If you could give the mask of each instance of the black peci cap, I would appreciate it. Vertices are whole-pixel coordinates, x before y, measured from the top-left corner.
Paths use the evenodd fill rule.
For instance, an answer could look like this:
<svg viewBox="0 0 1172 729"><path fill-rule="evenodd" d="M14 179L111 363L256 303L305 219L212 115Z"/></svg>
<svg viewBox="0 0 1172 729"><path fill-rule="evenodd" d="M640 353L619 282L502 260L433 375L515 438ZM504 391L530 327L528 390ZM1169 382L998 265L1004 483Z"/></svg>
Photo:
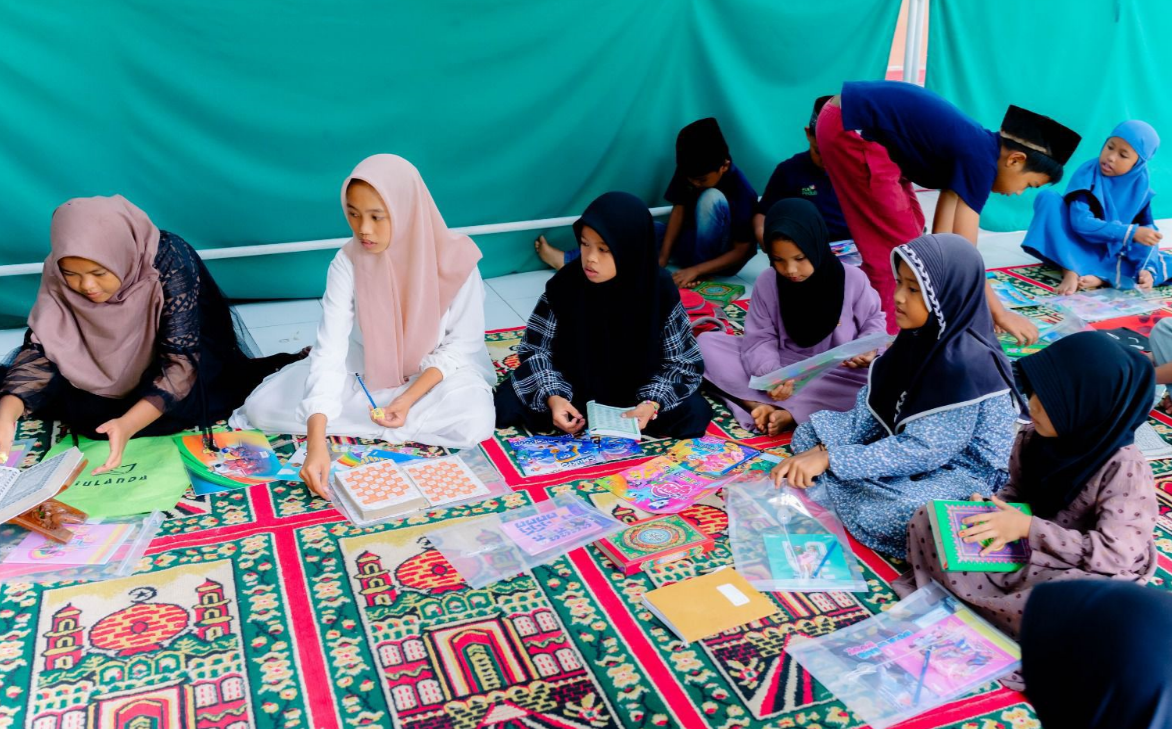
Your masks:
<svg viewBox="0 0 1172 729"><path fill-rule="evenodd" d="M715 118L709 117L694 122L681 129L676 139L676 157L677 169L685 177L698 177L717 170L730 158L728 146Z"/></svg>
<svg viewBox="0 0 1172 729"><path fill-rule="evenodd" d="M1046 116L1012 105L1008 109L1002 123L1000 132L1001 136L1043 154L1064 165L1071 157L1081 140L1081 136L1069 128Z"/></svg>

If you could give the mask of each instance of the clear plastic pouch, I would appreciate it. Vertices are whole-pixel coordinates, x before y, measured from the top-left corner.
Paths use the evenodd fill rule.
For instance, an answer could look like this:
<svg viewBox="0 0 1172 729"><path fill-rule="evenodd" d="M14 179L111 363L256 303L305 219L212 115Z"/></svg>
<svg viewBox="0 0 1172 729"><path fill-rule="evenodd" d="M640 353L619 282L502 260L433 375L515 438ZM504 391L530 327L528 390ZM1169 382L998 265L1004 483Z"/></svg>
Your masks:
<svg viewBox="0 0 1172 729"><path fill-rule="evenodd" d="M1020 647L936 583L919 590L880 614L818 638L794 638L787 647L788 653L873 729L885 728L949 702L997 678L1020 669Z"/></svg>
<svg viewBox="0 0 1172 729"><path fill-rule="evenodd" d="M418 508L411 508L373 518L364 518L347 493L337 482L337 473L331 474L331 484L330 488L332 500L337 509L354 525L363 528L437 509L470 504L501 496L512 491L498 471L479 448L472 448L442 459L416 459L402 463L386 462L391 464L413 468L426 461L440 461L446 459L459 459L479 480L486 487L482 492L464 498L448 499L427 504ZM361 466L345 472L357 471Z"/></svg>
<svg viewBox="0 0 1172 729"><path fill-rule="evenodd" d="M863 571L851 549L844 528L833 510L814 501L806 492L786 486L776 488L767 474L749 472L725 484L724 497L729 520L729 540L736 570L757 589L766 592L793 591L834 591L865 592L869 590Z"/></svg>
<svg viewBox="0 0 1172 729"><path fill-rule="evenodd" d="M573 550L621 531L626 525L594 508L573 494L561 494L550 499L520 508L455 522L428 532L427 538L473 589L478 589L498 581L509 578L551 561Z"/></svg>
<svg viewBox="0 0 1172 729"><path fill-rule="evenodd" d="M1123 290L1109 288L1042 299L1038 303L1070 312L1086 322L1095 322L1114 318L1147 314L1163 308L1164 300L1160 294L1147 295L1137 290Z"/></svg>
<svg viewBox="0 0 1172 729"><path fill-rule="evenodd" d="M157 511L146 514L93 519L72 527L77 536L65 546L52 542L22 528L10 524L0 525L0 582L34 582L95 581L127 576L132 573L163 522L163 513Z"/></svg>
<svg viewBox="0 0 1172 729"><path fill-rule="evenodd" d="M799 391L805 385L848 360L878 349L884 349L895 337L882 332L865 336L830 349L806 359L784 366L775 371L759 377L752 377L749 382L749 387L756 390L767 391L776 387L786 380L795 379L794 392Z"/></svg>

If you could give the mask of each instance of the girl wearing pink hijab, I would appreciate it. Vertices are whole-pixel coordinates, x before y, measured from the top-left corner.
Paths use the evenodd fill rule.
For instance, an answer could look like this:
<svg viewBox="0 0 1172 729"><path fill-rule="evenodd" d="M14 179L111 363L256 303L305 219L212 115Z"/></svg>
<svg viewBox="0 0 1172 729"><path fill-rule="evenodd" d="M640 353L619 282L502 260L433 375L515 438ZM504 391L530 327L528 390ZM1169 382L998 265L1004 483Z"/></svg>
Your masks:
<svg viewBox="0 0 1172 729"><path fill-rule="evenodd" d="M167 435L196 426L205 427L229 415L260 380L301 355L280 355L251 361L241 349L229 306L196 251L178 236L158 229L145 213L122 196L72 199L56 209L51 224L51 253L46 260L26 339L0 381L0 463L8 457L18 417L30 415L65 421L74 433L111 441L109 460L94 470L95 475L119 466L126 441L138 435Z"/></svg>
<svg viewBox="0 0 1172 729"><path fill-rule="evenodd" d="M326 435L342 435L461 448L474 445L492 435L494 416L491 388L496 377L484 343L484 286L476 265L482 254L469 237L449 231L417 169L405 159L387 153L363 159L342 185L342 207L354 235L330 264L316 344L307 360L290 365L261 384L231 418L232 426L308 435L308 453L302 475L311 489L326 498L329 461ZM382 415L373 411L355 374L360 373Z"/></svg>

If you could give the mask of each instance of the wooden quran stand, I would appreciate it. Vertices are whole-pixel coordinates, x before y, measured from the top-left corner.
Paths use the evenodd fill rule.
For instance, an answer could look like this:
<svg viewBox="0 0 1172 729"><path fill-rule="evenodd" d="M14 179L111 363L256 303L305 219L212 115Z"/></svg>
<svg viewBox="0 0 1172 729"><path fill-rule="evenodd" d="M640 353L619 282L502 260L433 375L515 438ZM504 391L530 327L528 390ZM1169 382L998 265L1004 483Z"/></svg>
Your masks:
<svg viewBox="0 0 1172 729"><path fill-rule="evenodd" d="M88 514L52 498L12 519L7 522L42 535L48 539L61 543L68 543L73 537L73 532L66 526L84 523ZM83 459L63 485L61 491L69 487L77 478L89 463Z"/></svg>

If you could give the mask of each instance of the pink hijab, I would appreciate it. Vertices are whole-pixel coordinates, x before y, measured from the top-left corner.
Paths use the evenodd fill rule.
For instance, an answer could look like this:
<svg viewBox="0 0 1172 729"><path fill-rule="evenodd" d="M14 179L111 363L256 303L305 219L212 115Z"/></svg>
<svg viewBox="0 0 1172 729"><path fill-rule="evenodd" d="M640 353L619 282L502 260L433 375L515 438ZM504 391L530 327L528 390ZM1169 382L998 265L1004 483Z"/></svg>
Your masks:
<svg viewBox="0 0 1172 729"><path fill-rule="evenodd" d="M438 346L440 320L483 255L469 237L449 231L417 169L405 159L392 154L378 154L361 161L342 185L342 206L346 209L346 192L351 180L360 180L372 186L386 205L391 225L391 244L381 253L369 253L356 238L342 248L354 264L357 316L363 335L367 381L374 390L400 386L420 371L422 360Z"/></svg>
<svg viewBox="0 0 1172 729"><path fill-rule="evenodd" d="M39 292L28 321L33 336L63 376L78 389L101 396L119 398L132 393L155 356L155 344L164 298L154 262L160 238L159 230L144 212L120 195L108 197L75 198L55 209L51 224L51 251L45 262ZM70 289L57 264L64 257L82 257L99 263L121 280L121 288L108 300L99 304Z"/></svg>

